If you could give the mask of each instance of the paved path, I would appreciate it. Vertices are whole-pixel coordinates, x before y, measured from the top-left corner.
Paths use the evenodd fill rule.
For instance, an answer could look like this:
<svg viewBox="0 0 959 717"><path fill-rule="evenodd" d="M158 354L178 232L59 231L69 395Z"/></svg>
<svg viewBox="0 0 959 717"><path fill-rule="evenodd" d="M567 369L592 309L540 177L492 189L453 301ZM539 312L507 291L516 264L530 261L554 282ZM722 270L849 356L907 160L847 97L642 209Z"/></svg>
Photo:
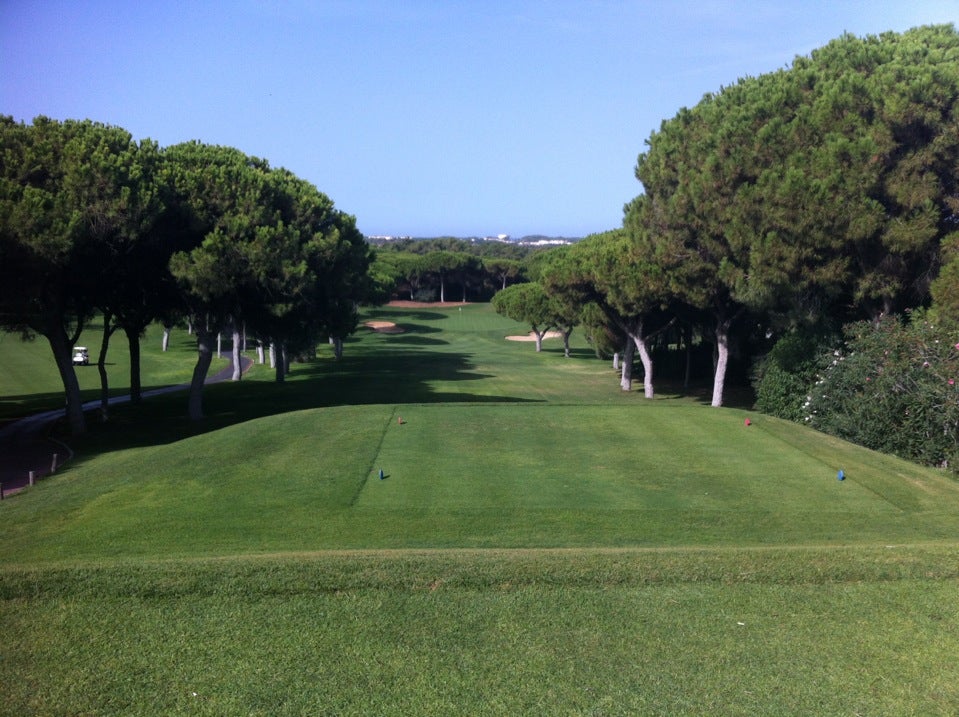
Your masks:
<svg viewBox="0 0 959 717"><path fill-rule="evenodd" d="M29 474L32 470L36 481L48 475L72 457L73 453L69 446L48 436L49 425L64 416L64 409L58 409L37 414L15 421L0 428L0 479L4 496L19 490L29 484ZM190 384L182 384L143 391L142 397L147 398L165 393L188 390ZM206 379L206 385L232 379L233 369L232 360L226 367ZM84 412L100 409L100 399L83 403ZM109 404L114 405L130 401L130 395L110 397ZM244 374L253 363L251 358L240 357Z"/></svg>

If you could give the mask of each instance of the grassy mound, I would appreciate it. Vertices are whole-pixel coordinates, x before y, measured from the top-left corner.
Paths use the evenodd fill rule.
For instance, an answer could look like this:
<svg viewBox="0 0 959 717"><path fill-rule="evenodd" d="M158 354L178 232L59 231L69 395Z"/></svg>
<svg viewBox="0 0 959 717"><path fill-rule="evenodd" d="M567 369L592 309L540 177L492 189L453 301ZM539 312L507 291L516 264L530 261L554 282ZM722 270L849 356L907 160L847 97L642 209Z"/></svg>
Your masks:
<svg viewBox="0 0 959 717"><path fill-rule="evenodd" d="M940 474L858 448L773 419L756 419L746 428L740 410L714 411L686 403L664 401L638 406L558 406L547 404L447 404L343 406L308 410L267 417L158 446L118 450L89 459L9 503L0 536L6 557L25 562L101 559L108 556L165 558L339 549L584 547L913 543L951 538L959 528L959 485ZM840 466L848 478L835 479Z"/></svg>

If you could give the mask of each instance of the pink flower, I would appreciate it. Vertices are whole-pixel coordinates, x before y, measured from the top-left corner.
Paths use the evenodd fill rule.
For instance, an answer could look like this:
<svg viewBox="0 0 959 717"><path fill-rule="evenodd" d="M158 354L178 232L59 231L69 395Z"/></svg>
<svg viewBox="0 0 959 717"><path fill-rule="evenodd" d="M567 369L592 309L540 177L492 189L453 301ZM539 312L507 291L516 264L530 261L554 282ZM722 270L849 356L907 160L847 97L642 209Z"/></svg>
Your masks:
<svg viewBox="0 0 959 717"><path fill-rule="evenodd" d="M959 350L959 344L958 342L955 346L956 349Z"/></svg>
<svg viewBox="0 0 959 717"><path fill-rule="evenodd" d="M949 379L948 381L948 385L953 386L955 383L954 379Z"/></svg>

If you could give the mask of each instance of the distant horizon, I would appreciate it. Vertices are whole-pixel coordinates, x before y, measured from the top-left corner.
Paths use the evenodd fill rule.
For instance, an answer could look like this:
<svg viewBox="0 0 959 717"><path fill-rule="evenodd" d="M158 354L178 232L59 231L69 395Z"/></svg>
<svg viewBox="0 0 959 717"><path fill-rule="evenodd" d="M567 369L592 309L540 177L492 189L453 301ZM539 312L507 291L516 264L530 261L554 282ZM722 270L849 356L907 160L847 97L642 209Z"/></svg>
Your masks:
<svg viewBox="0 0 959 717"><path fill-rule="evenodd" d="M124 128L138 140L151 139L164 147L192 140L233 147L286 169L317 186L369 236L468 237L502 234L582 237L622 226L623 206L643 191L634 168L649 136L676 113L741 78L776 71L846 33L862 36L926 25L959 23L959 0L784 0L774 3L716 0L706 3L668 2L491 0L480 5L433 0L209 1L200 3L129 3L116 0L4 0L0 17L0 113L28 123L41 114L56 120L89 119Z"/></svg>
<svg viewBox="0 0 959 717"><path fill-rule="evenodd" d="M454 239L466 241L476 240L514 242L532 239L580 240L590 235L579 236L565 235L555 235L539 233L534 233L517 236L500 234L470 235L453 235L447 234L432 236L416 236L393 234L363 234L368 239L374 239L398 241L404 240L423 241L446 239Z"/></svg>

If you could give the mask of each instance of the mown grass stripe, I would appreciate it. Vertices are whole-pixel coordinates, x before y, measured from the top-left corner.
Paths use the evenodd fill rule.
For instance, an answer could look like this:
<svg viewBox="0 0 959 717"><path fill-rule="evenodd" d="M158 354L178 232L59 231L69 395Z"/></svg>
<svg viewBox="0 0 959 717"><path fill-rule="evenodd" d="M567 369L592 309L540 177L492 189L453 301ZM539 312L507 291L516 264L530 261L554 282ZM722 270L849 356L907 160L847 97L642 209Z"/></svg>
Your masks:
<svg viewBox="0 0 959 717"><path fill-rule="evenodd" d="M357 487L349 502L350 507L354 507L365 488L370 477L374 471L379 459L385 437L390 429L397 414L398 407L394 406L383 428L376 446L372 453L370 462L361 481Z"/></svg>

